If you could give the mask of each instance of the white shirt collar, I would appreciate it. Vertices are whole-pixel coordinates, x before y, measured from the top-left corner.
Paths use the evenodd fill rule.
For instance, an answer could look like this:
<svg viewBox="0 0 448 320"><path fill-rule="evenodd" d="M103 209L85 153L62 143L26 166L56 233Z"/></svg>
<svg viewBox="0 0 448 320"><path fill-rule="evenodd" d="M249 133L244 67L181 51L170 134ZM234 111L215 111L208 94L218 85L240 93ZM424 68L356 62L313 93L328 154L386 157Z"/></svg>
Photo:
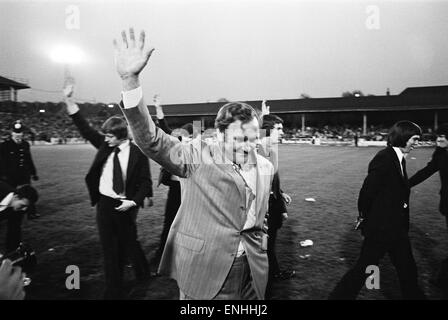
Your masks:
<svg viewBox="0 0 448 320"><path fill-rule="evenodd" d="M129 139L127 139L127 140L123 142L123 143L118 146L118 147L122 152L125 148L129 147L130 143Z"/></svg>
<svg viewBox="0 0 448 320"><path fill-rule="evenodd" d="M8 207L11 202L14 195L14 193L12 192L10 193L3 199L2 200L0 203L0 208L4 207Z"/></svg>
<svg viewBox="0 0 448 320"><path fill-rule="evenodd" d="M403 153L399 147L393 147L394 150L398 157L400 165L402 162L403 157L404 159L404 155Z"/></svg>

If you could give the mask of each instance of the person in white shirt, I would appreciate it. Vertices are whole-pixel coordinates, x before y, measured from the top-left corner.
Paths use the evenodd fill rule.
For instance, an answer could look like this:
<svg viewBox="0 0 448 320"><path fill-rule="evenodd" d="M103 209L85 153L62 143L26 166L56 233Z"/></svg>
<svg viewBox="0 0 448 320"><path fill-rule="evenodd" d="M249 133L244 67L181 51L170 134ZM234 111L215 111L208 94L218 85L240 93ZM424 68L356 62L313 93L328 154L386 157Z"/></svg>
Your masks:
<svg viewBox="0 0 448 320"><path fill-rule="evenodd" d="M136 221L139 207L143 206L145 197L152 192L152 184L150 172L149 161L136 145L130 141L126 122L122 117L116 116L111 117L104 122L100 132L91 127L82 115L77 105L73 100L73 88L67 85L64 92L67 111L83 137L89 141L98 151L85 179L89 192L92 206L96 205L97 213L96 219L104 256L104 269L106 284L104 294L104 299L126 299L123 280L124 266L130 261L134 269L135 276L139 280L146 280L150 274L149 265L138 239Z"/></svg>
<svg viewBox="0 0 448 320"><path fill-rule="evenodd" d="M170 230L159 268L160 274L166 274L177 281L182 299L264 299L268 275L267 240L265 220L274 168L268 160L256 153L256 146L259 136L260 122L257 112L248 104L239 102L227 103L218 111L215 121L217 141L209 144L199 139L193 139L189 144L184 144L155 126L143 98L143 91L139 81L139 74L145 66L153 50L145 48L144 40L145 34L141 33L140 40L136 41L133 29L131 28L129 42L125 32L122 33L123 42L120 46L116 43L116 65L117 71L122 80L122 108L136 143L146 155L163 166L173 174L181 177L181 204Z"/></svg>

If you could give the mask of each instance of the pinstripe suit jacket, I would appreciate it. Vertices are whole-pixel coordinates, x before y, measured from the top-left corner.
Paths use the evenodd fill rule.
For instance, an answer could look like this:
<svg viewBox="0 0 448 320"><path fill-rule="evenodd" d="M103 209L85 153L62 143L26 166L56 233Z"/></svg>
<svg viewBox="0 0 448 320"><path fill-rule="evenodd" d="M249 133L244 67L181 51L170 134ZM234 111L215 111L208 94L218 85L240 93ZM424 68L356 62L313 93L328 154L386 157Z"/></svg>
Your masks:
<svg viewBox="0 0 448 320"><path fill-rule="evenodd" d="M142 99L137 107L123 110L136 143L146 155L177 176L181 177L181 205L169 233L159 268L160 273L169 275L177 280L179 288L187 295L196 299L211 299L220 291L235 258L240 240L244 244L250 267L255 290L259 299L264 298L268 274L268 261L266 251L262 246L262 237L266 234L265 219L274 169L271 163L261 156L256 155L257 175L256 206L257 219L254 227L243 231L247 209L245 184L242 178L234 169L232 165L224 162L223 153L217 144L208 144L196 139L188 145L183 144L177 139L168 135L155 126Z"/></svg>

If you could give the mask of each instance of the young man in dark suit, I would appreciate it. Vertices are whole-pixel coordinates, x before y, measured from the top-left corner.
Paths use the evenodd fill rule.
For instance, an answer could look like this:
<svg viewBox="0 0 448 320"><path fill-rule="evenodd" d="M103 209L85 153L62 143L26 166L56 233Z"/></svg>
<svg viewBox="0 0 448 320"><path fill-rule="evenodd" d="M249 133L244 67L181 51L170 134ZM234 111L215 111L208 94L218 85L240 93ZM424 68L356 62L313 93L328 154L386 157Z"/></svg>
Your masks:
<svg viewBox="0 0 448 320"><path fill-rule="evenodd" d="M270 113L270 106L267 107L266 100L263 100L261 109L262 121L261 129L265 130L265 138L262 137L259 151L269 159L274 166L275 172L273 179L269 201L268 220L267 218L268 228L268 247L269 269L270 279L282 280L290 278L295 274L295 270L280 270L276 254L275 244L277 236L277 231L282 227L283 223L288 217L286 205L290 205L291 197L282 190L280 184L278 150L278 145L281 141L284 135L283 128L283 119Z"/></svg>
<svg viewBox="0 0 448 320"><path fill-rule="evenodd" d="M5 254L14 251L19 245L21 241L21 220L23 213L27 211L29 207L35 204L38 199L37 191L29 185L22 185L17 188L15 188L4 182L0 181L0 220L7 220L6 243Z"/></svg>
<svg viewBox="0 0 448 320"><path fill-rule="evenodd" d="M446 218L446 224L448 229L448 124L444 124L437 129L437 138L436 142L437 146L433 154L430 162L423 168L416 173L409 179L410 188L424 181L438 171L440 176L441 184L439 209L440 213ZM440 286L448 293L448 257L443 262L437 281Z"/></svg>
<svg viewBox="0 0 448 320"><path fill-rule="evenodd" d="M408 234L409 228L409 201L410 189L406 169L405 157L416 145L421 135L421 130L419 126L409 121L400 121L391 128L388 139L388 146L376 154L369 165L368 174L359 193L358 204L360 226L364 239L359 258L355 266L345 274L330 295L330 299L355 299L369 275L366 269L370 266L377 266L386 253L390 256L392 262L397 272L402 293L404 299L425 299L424 295L418 284L418 274Z"/></svg>
<svg viewBox="0 0 448 320"><path fill-rule="evenodd" d="M97 224L104 255L105 267L106 289L104 295L104 299L117 299L124 298L123 283L123 270L128 258L131 262L137 279L143 279L149 276L149 266L138 239L136 223L138 208L143 205L145 197L151 192L152 185L148 158L128 139L128 131L126 122L123 118L115 116L106 120L102 126L103 135L91 127L81 114L72 97L73 91L72 86L67 86L64 90L66 104L68 113L84 138L90 142L98 151L91 167L86 177L86 181L91 200L92 206L96 205L97 211Z"/></svg>
<svg viewBox="0 0 448 320"><path fill-rule="evenodd" d="M286 205L290 205L291 197L282 191L280 184L279 168L278 161L278 144L283 136L283 120L279 117L269 113L269 109L263 100L262 109L262 125L261 129L265 130L266 137L261 139L261 143L259 148L259 152L270 160L274 166L275 172L273 179L269 200L267 223L268 229L268 250L267 250L269 265L269 278L266 293L266 298L270 298L272 289L272 282L275 280L285 280L294 276L295 270L281 270L277 257L276 250L277 231L282 227L283 223L288 217Z"/></svg>

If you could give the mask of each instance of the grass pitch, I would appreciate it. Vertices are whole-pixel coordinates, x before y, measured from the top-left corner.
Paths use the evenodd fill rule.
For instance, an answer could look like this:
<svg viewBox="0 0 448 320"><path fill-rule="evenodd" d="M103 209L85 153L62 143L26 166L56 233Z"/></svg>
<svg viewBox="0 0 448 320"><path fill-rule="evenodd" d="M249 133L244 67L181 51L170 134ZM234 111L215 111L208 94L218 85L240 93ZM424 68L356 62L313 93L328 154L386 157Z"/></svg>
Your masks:
<svg viewBox="0 0 448 320"><path fill-rule="evenodd" d="M274 299L325 299L337 282L355 261L360 250L361 238L358 232L353 231L353 223L357 215L357 195L367 172L368 163L380 148L280 145L280 169L282 189L294 198L289 208L289 218L279 231L277 243L278 257L282 268L296 269L296 276L292 279L275 283L273 291ZM31 149L41 179L35 185L41 195L37 208L42 217L37 220L23 221L23 237L37 252L39 265L26 292L28 299L101 299L103 287L102 257L95 220L95 209L91 207L84 179L95 153L94 148L88 145L35 146ZM435 175L411 191L411 226L410 235L419 271L421 285L430 299L442 299L442 294L431 282L437 271L440 261L448 255L448 233L443 216L438 213L439 191L440 187L439 176ZM167 186L156 187L159 166L151 161L154 189L154 206L140 210L138 221L139 238L149 261L157 247L163 223L163 212L166 200ZM135 283L130 269L125 272L130 299L178 299L178 291L175 281L164 277L153 278L145 283ZM387 256L380 265L381 275L381 290L362 290L359 299L401 299L398 280ZM408 158L407 166L409 176L428 162L433 149L424 148L413 151ZM76 265L80 268L81 282L79 290L66 290L66 268L70 265ZM314 243L313 247L301 248L299 242L310 238ZM3 222L0 228L0 245L3 245L5 226ZM316 202L304 201L309 197L315 198Z"/></svg>

